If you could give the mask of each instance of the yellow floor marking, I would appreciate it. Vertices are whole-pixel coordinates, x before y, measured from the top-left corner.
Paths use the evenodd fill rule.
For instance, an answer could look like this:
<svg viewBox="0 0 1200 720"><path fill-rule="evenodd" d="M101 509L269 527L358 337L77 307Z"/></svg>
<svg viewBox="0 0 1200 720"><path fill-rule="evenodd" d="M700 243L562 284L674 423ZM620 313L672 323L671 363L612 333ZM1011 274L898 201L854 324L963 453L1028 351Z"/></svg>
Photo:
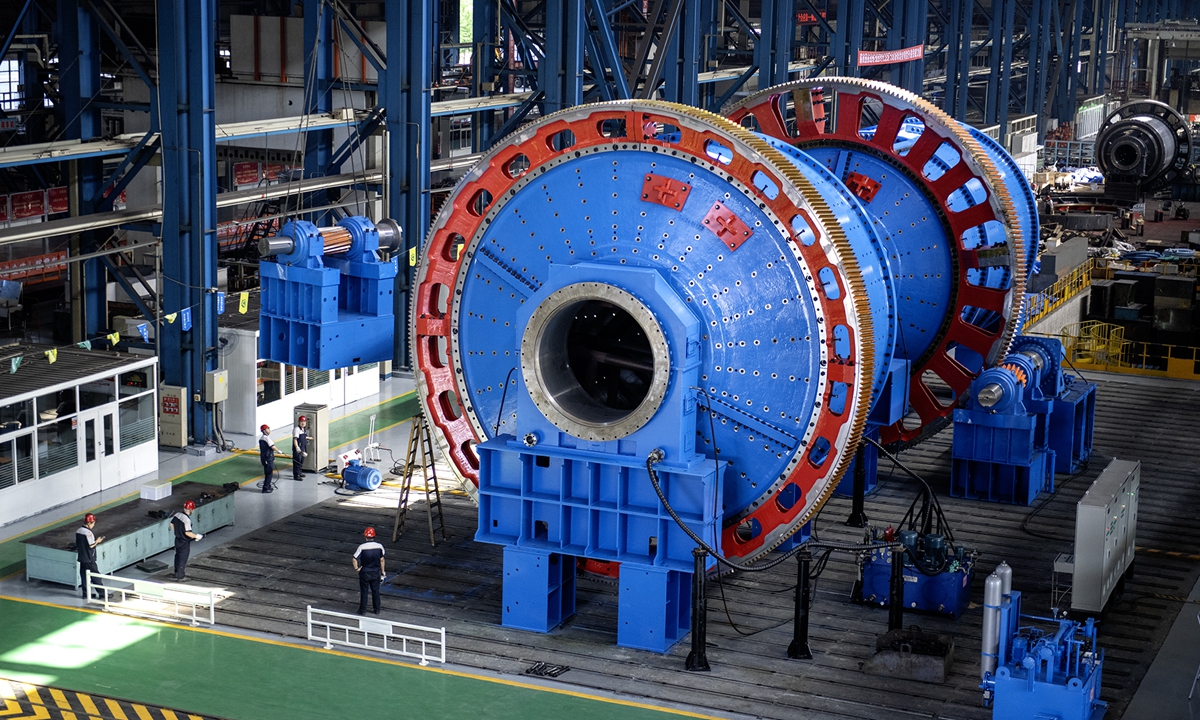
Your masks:
<svg viewBox="0 0 1200 720"><path fill-rule="evenodd" d="M21 686L27 700L37 705L44 705L44 703L41 699L36 687L28 684L22 683Z"/></svg>
<svg viewBox="0 0 1200 720"><path fill-rule="evenodd" d="M177 715L171 710L164 708L160 708L160 711L164 718L164 720L178 720Z"/></svg>
<svg viewBox="0 0 1200 720"><path fill-rule="evenodd" d="M136 704L132 704L132 708L141 720L154 720L153 717L144 705Z"/></svg>
<svg viewBox="0 0 1200 720"><path fill-rule="evenodd" d="M64 710L70 710L71 706L65 695L61 690L54 688L49 688L50 694L58 708Z"/></svg>
<svg viewBox="0 0 1200 720"><path fill-rule="evenodd" d="M109 698L104 698L105 702L111 714L114 716L115 720L128 720L127 716L117 702Z"/></svg>
<svg viewBox="0 0 1200 720"><path fill-rule="evenodd" d="M5 705L4 710L0 710L0 716L12 715L21 710L20 704L14 699L2 698Z"/></svg>
<svg viewBox="0 0 1200 720"><path fill-rule="evenodd" d="M61 714L61 720L77 720L76 715L72 712L66 711L64 710Z"/></svg>
<svg viewBox="0 0 1200 720"><path fill-rule="evenodd" d="M92 699L89 695L82 693L76 693L77 698L84 710L89 715L99 715L100 711L96 706Z"/></svg>
<svg viewBox="0 0 1200 720"><path fill-rule="evenodd" d="M199 716L193 714L189 714L188 719L189 720L205 720Z"/></svg>

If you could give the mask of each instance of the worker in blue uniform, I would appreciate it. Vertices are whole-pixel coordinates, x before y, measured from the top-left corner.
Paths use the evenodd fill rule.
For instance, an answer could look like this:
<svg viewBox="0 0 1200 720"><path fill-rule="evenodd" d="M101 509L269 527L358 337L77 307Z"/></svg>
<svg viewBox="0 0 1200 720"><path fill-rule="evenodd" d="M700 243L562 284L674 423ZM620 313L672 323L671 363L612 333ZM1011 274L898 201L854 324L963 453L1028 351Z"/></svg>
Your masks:
<svg viewBox="0 0 1200 720"><path fill-rule="evenodd" d="M175 514L171 521L175 537L174 577L178 582L187 580L185 572L190 553L191 543L202 539L203 535L193 532L190 516L195 511L195 502L189 499L185 503L182 511Z"/></svg>
<svg viewBox="0 0 1200 720"><path fill-rule="evenodd" d="M293 479L296 481L303 481L303 464L306 457L309 438L307 427L307 420L306 416L302 415L297 419L297 423L294 429L292 453L293 463Z"/></svg>
<svg viewBox="0 0 1200 720"><path fill-rule="evenodd" d="M268 425L264 424L260 427L261 434L258 439L258 443L260 452L260 462L263 468L264 478L262 489L263 494L273 492L272 479L275 470L274 463L276 452L276 448L270 437L270 429Z"/></svg>
<svg viewBox="0 0 1200 720"><path fill-rule="evenodd" d="M374 614L379 614L381 609L380 594L380 584L385 571L384 549L382 545L375 541L376 533L374 527L366 527L363 533L364 542L357 547L352 560L352 564L359 577L360 595L360 603L357 611L360 616L366 613L368 588L371 592Z"/></svg>
<svg viewBox="0 0 1200 720"><path fill-rule="evenodd" d="M96 538L93 532L96 522L95 514L86 513L83 526L77 529L75 539L83 599L89 599L89 591L87 581L87 572L99 573L97 558L96 546L105 540L103 536ZM95 584L101 584L97 580Z"/></svg>

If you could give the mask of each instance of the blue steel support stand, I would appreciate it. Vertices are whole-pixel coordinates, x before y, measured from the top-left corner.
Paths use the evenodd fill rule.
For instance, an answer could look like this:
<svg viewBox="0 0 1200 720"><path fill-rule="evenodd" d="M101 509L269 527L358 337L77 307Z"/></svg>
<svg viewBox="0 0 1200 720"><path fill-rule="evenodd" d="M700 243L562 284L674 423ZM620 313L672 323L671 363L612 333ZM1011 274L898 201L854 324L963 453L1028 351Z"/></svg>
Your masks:
<svg viewBox="0 0 1200 720"><path fill-rule="evenodd" d="M59 85L62 98L62 111L66 137L86 141L101 136L100 111L92 102L101 89L99 31L91 14L75 0L58 0L60 74ZM73 343L101 335L107 327L106 306L106 289L107 275L102 262L95 259L70 265L70 277ZM94 211L92 200L100 180L102 161L95 159L83 159L70 162L71 209L78 214L88 214ZM70 255L84 254L96 250L96 234L93 230L71 238Z"/></svg>
<svg viewBox="0 0 1200 720"><path fill-rule="evenodd" d="M436 0L386 0L385 15L388 28L386 53L389 60L386 74L380 82L385 107L388 142L387 174L388 178L387 215L399 223L404 232L395 296L394 364L399 370L411 367L409 335L409 292L414 268L409 261L409 252L419 247L430 225L431 87L433 21L436 11Z"/></svg>
<svg viewBox="0 0 1200 720"><path fill-rule="evenodd" d="M216 0L158 0L159 82L163 109L162 128L163 211L162 238L163 271L162 310L169 313L191 308L191 329L185 331L181 320L161 326L162 367L167 384L186 386L194 397L203 391L205 372L216 368L215 348L217 336L216 303L216 158L214 121ZM193 443L205 444L211 426L207 403L193 400L189 420Z"/></svg>

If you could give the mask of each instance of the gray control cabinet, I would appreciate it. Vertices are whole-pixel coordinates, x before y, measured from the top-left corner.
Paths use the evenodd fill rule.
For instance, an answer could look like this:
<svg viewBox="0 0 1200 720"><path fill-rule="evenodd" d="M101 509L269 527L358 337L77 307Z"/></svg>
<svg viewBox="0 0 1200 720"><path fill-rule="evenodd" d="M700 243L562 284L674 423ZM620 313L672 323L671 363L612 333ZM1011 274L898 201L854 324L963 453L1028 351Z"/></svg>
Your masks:
<svg viewBox="0 0 1200 720"><path fill-rule="evenodd" d="M1136 542L1137 516L1140 479L1140 462L1114 459L1094 482L1077 504L1071 610L1081 612L1100 613L1117 585L1133 562Z"/></svg>
<svg viewBox="0 0 1200 720"><path fill-rule="evenodd" d="M110 574L174 547L174 534L170 525L170 517L180 510L186 500L192 500L198 504L192 515L193 532L204 534L235 522L234 495L217 486L191 482L176 485L172 496L158 501L138 499L105 511L97 512L96 535L105 537L105 541L96 547L98 571L102 574ZM53 529L24 541L26 549L26 580L37 579L79 587L79 568L75 547L75 532L82 522L81 518L76 522ZM164 519L151 518L148 513L156 510L165 511L169 516ZM201 494L212 494L214 498L204 499Z"/></svg>

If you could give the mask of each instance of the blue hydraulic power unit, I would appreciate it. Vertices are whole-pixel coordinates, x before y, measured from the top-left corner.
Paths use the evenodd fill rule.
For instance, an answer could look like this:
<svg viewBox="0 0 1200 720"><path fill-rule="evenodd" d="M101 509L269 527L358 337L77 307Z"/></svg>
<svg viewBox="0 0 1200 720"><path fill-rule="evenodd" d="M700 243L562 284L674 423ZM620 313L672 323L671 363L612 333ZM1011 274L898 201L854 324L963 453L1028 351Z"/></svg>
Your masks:
<svg viewBox="0 0 1200 720"><path fill-rule="evenodd" d="M985 606L981 688L984 692L984 705L992 705L994 720L1042 720L1046 718L1061 720L1102 720L1108 705L1099 699L1104 657L1096 642L1097 631L1093 620L1089 618L1084 623L1021 615L1021 592L1014 591L1001 595L1001 579L993 574L985 585ZM1040 623L1022 625L1024 621Z"/></svg>
<svg viewBox="0 0 1200 720"><path fill-rule="evenodd" d="M311 369L325 370L393 359L394 284L397 273L397 259L379 260L378 251L399 249L402 232L392 219L374 223L365 217L353 216L342 219L336 226L320 229L306 220L286 223L277 235L260 241L261 304L259 358Z"/></svg>
<svg viewBox="0 0 1200 720"><path fill-rule="evenodd" d="M1095 406L1095 384L1063 373L1064 346L1055 339L1022 336L1015 339L1010 353L998 366L984 371L972 382L965 408L955 410L952 452L951 491L952 496L1028 505L1043 491L1054 491L1054 472L1075 472L1091 455Z"/></svg>
<svg viewBox="0 0 1200 720"><path fill-rule="evenodd" d="M894 537L904 545L903 569L904 589L903 602L905 609L945 614L957 618L966 610L969 603L977 554L960 546L948 547L944 536L933 533L923 535L913 530L900 530ZM861 558L859 588L856 598L864 603L886 606L890 603L890 584L891 564L896 555L890 549L880 549ZM873 541L892 540L872 527L869 537Z"/></svg>

